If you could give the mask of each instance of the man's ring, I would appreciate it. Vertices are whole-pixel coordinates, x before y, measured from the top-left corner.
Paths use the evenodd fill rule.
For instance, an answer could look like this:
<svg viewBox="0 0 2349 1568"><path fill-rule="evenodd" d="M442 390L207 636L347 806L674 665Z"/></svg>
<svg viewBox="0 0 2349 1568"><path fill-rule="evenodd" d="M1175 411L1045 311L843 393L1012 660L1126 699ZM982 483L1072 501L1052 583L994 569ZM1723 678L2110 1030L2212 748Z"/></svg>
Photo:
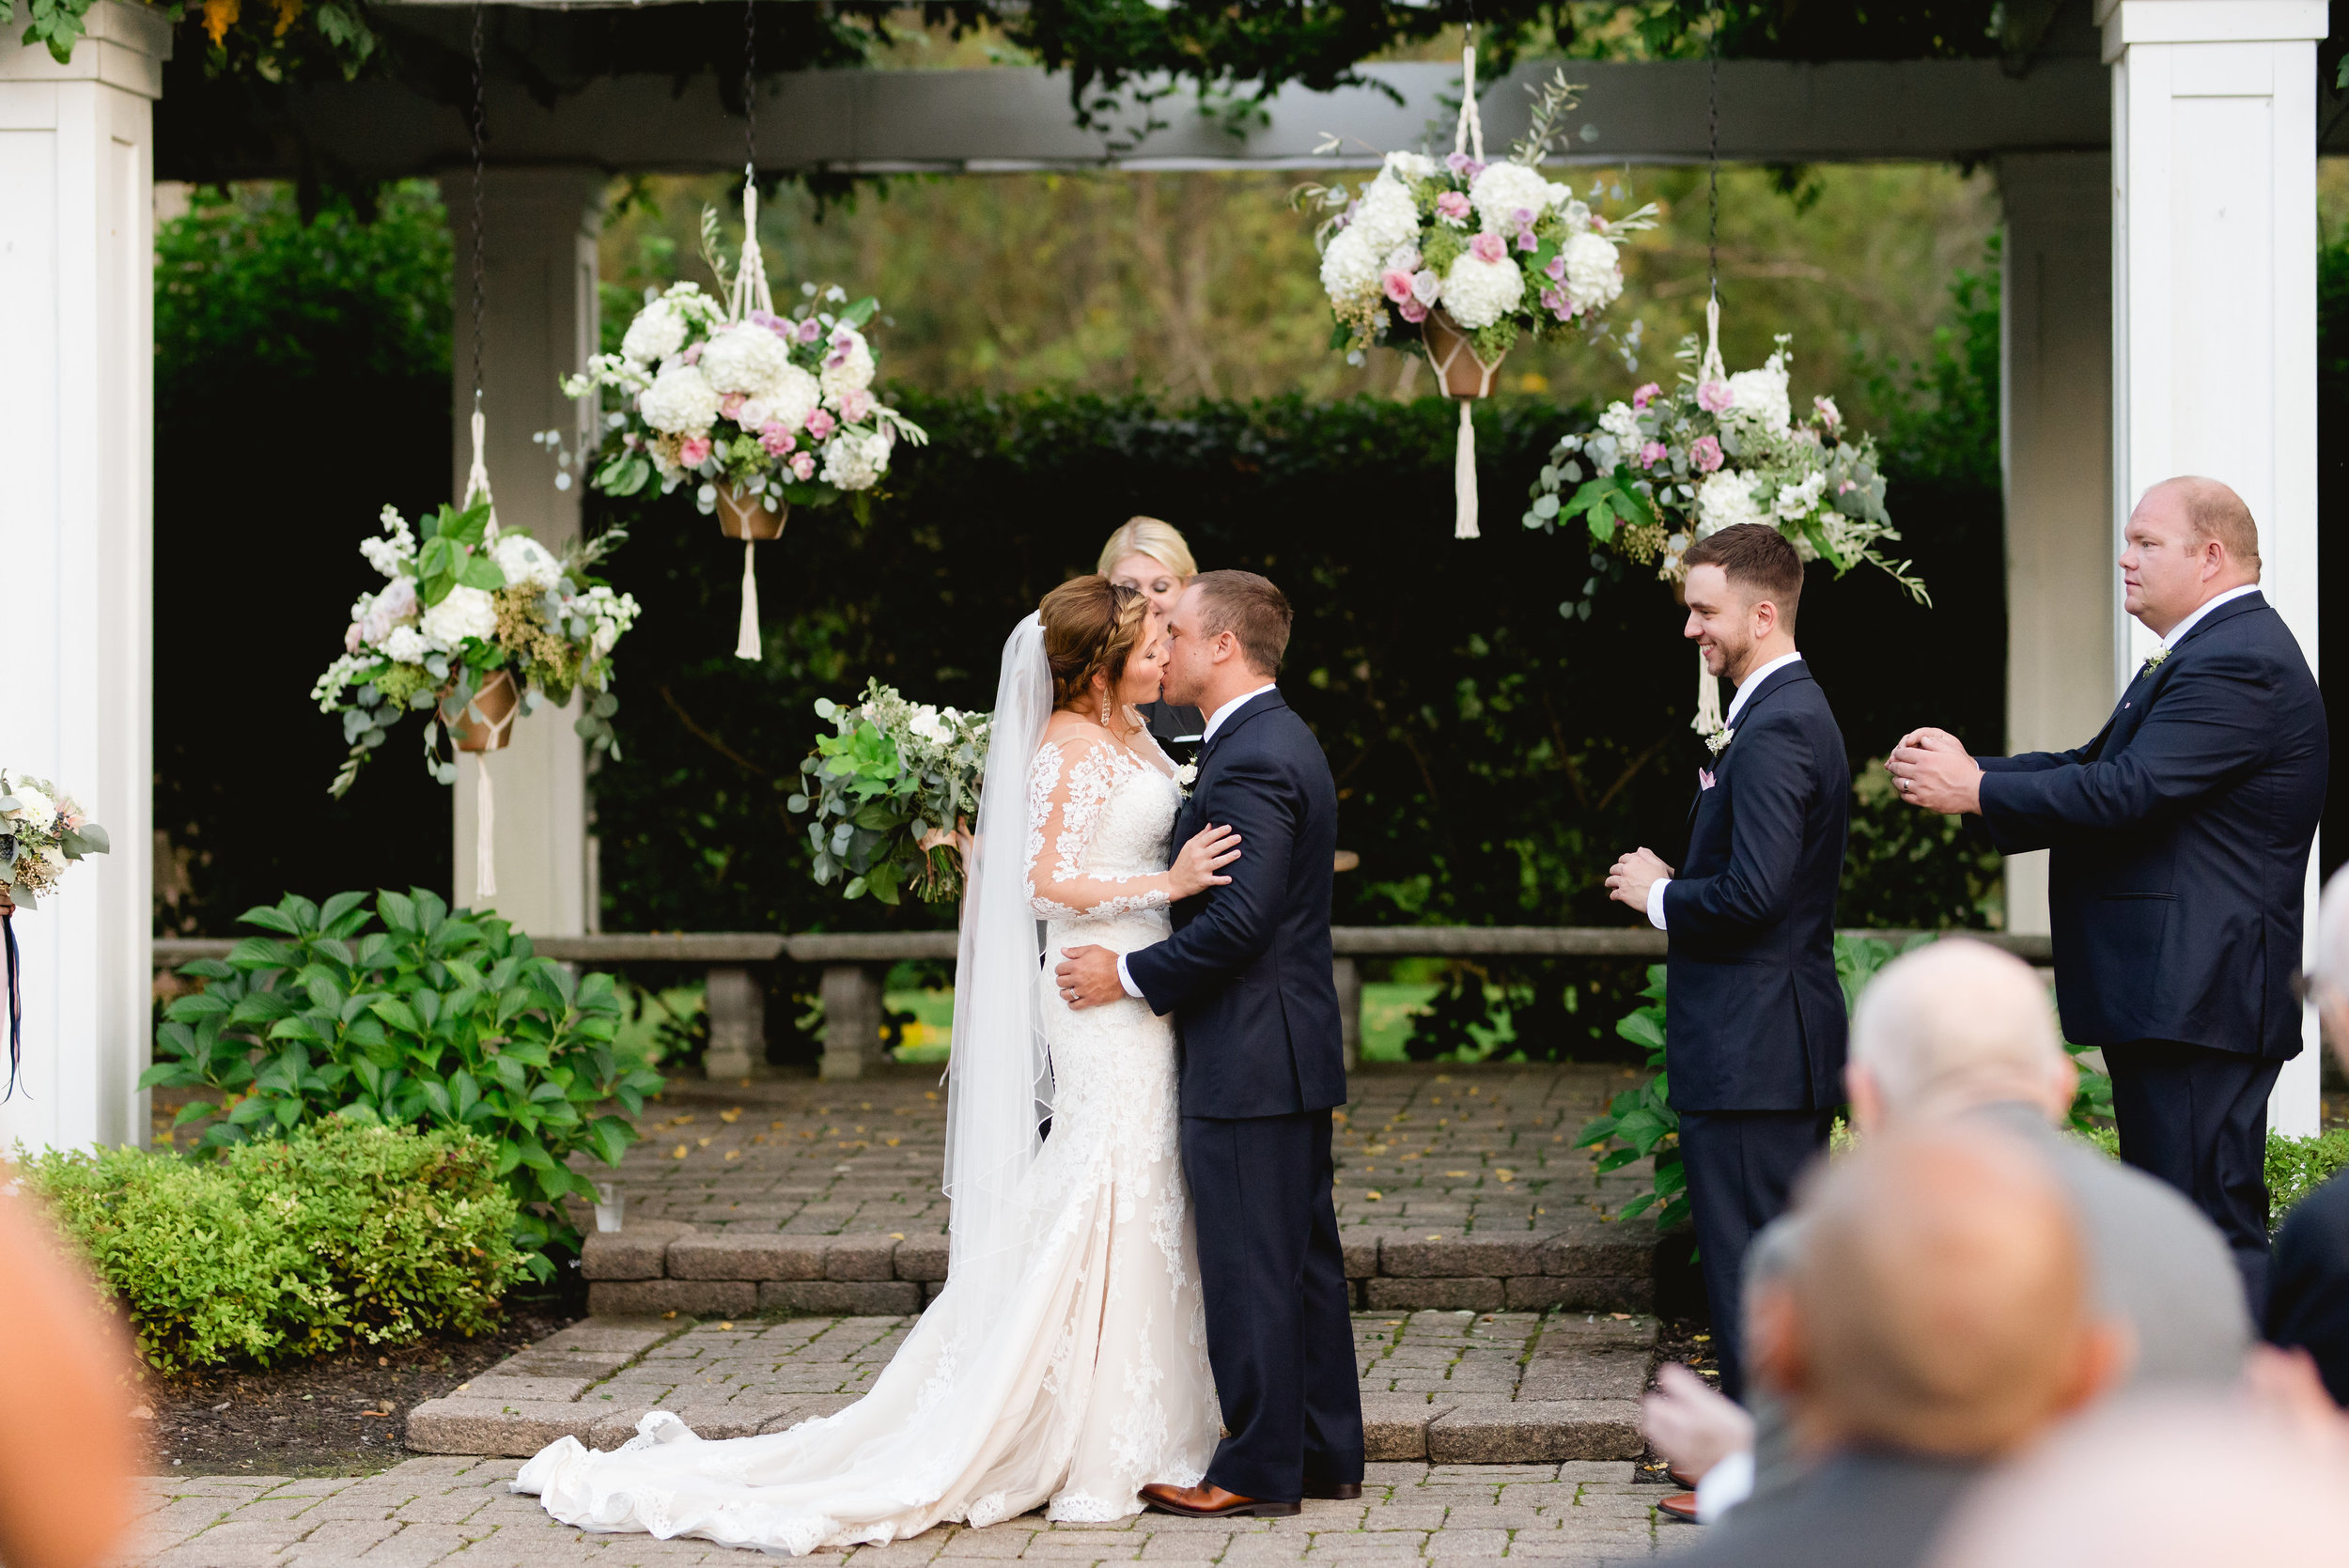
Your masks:
<svg viewBox="0 0 2349 1568"><path fill-rule="evenodd" d="M1898 781L1901 792L1905 794L1908 792L1911 786L1911 781L1906 778L1902 778Z"/></svg>

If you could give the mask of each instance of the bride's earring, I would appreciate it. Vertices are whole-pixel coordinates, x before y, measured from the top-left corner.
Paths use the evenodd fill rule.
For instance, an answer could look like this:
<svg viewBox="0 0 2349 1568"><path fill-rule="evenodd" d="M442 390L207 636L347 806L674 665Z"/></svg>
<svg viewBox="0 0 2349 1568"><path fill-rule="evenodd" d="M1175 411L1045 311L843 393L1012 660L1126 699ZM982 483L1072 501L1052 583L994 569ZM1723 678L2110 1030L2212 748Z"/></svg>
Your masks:
<svg viewBox="0 0 2349 1568"><path fill-rule="evenodd" d="M1112 705L1108 693L1104 691L1101 702L1101 724L1106 729L1111 728L1112 715Z"/></svg>

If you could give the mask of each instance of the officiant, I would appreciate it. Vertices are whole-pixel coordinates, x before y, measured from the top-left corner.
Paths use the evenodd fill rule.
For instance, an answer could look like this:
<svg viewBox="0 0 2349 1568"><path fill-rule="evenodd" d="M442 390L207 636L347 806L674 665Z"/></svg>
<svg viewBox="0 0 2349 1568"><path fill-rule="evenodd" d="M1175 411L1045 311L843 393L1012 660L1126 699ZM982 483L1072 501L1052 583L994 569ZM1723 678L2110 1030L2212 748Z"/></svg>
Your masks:
<svg viewBox="0 0 2349 1568"><path fill-rule="evenodd" d="M1140 590L1161 617L1170 616L1187 585L1198 573L1194 558L1180 532L1161 520L1137 515L1119 527L1102 546L1097 570L1114 584ZM1159 701L1142 706L1138 710L1153 737L1177 763L1195 762L1205 727L1205 717L1197 708Z"/></svg>
<svg viewBox="0 0 2349 1568"><path fill-rule="evenodd" d="M2001 853L2051 849L2049 891L2059 1010L2067 1040L2102 1048L2110 1074L2121 1158L2179 1188L2217 1224L2232 1248L2255 1319L2264 1308L2269 1258L2264 1163L2267 1101L2282 1064L2302 1049L2298 978L2307 863L2327 790L2328 737L2322 694L2294 635L2262 594L2258 527L2244 502L2224 483L2186 475L2152 487L2130 516L2120 561L2126 611L2163 641L2134 675L2100 734L2073 752L1974 757L1947 731L1914 730L1888 761L1902 798L1930 812L1979 815Z"/></svg>

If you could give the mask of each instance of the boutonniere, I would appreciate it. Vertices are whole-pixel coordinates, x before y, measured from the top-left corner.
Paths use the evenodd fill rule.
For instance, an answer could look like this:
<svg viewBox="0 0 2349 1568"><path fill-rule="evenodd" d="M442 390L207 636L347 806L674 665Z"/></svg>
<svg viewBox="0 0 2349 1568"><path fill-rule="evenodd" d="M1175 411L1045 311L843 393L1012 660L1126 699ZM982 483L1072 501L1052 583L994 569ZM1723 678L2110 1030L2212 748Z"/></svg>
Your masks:
<svg viewBox="0 0 2349 1568"><path fill-rule="evenodd" d="M1174 768L1172 777L1178 786L1187 792L1195 784L1199 770L1196 763L1183 763Z"/></svg>
<svg viewBox="0 0 2349 1568"><path fill-rule="evenodd" d="M2140 676L2150 674L2166 660L2171 651L2166 646L2157 648L2146 658L2139 671Z"/></svg>
<svg viewBox="0 0 2349 1568"><path fill-rule="evenodd" d="M1718 758L1728 747L1733 740L1735 732L1733 728L1725 727L1705 734L1704 741L1711 755Z"/></svg>

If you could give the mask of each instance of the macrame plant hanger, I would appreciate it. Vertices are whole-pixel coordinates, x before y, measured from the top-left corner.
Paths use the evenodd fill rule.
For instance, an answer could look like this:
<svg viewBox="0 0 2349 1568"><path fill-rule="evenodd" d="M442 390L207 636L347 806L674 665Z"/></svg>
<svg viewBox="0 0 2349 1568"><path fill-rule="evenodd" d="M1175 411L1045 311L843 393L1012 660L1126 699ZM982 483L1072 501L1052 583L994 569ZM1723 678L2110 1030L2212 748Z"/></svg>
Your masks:
<svg viewBox="0 0 2349 1568"><path fill-rule="evenodd" d="M745 123L745 183L743 196L744 241L729 295L727 316L732 322L746 320L754 310L773 315L773 304L757 237L757 191L755 178L755 0L745 0L744 23L745 57L743 86ZM743 540L743 566L736 657L755 661L763 657L755 571L756 544L780 537L787 514L787 503L779 510L745 495L732 494L722 479L717 488L717 501L723 531Z"/></svg>
<svg viewBox="0 0 2349 1568"><path fill-rule="evenodd" d="M484 182L485 109L483 4L474 0L471 33L473 102L470 126L472 160L471 360L473 408L470 419L471 461L462 502L467 509L477 502L490 506L483 544L492 544L500 533L486 465L482 356L484 316ZM520 706L510 673L501 668L469 696L459 723L450 726L457 749L476 753L475 822L476 852L474 898L478 900L497 895L494 846L495 806L489 757L507 743Z"/></svg>
<svg viewBox="0 0 2349 1568"><path fill-rule="evenodd" d="M1439 331L1432 315L1423 332L1422 344L1441 390L1457 400L1459 416L1455 462L1455 539L1470 539L1480 537L1472 407L1475 400L1489 395L1498 362L1488 365L1475 353L1470 335L1456 330ZM1463 48L1462 102L1455 128L1455 152L1484 163L1484 147L1475 77L1474 23L1471 10ZM1476 369L1470 388L1465 359Z"/></svg>
<svg viewBox="0 0 2349 1568"><path fill-rule="evenodd" d="M1718 246L1719 155L1719 22L1713 0L1707 0L1708 43L1708 284L1706 348L1698 371L1699 384L1725 381L1727 378L1718 341L1719 315ZM1710 737L1724 729L1719 679L1709 671L1700 651L1697 711L1690 726L1700 735Z"/></svg>

